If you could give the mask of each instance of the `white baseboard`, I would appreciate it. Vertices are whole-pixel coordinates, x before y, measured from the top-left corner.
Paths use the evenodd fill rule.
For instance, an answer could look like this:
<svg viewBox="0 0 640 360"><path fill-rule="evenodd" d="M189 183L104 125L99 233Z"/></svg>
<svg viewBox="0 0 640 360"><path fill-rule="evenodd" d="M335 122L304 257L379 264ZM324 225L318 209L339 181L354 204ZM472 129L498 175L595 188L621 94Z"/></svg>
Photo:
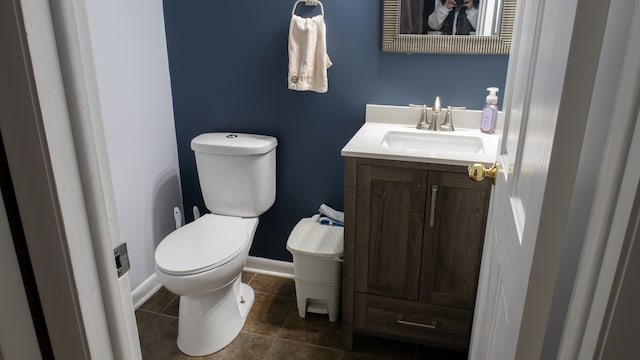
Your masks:
<svg viewBox="0 0 640 360"><path fill-rule="evenodd" d="M132 290L131 294L135 311L150 298L154 294L162 287L162 284L157 277L155 273L154 273L136 288Z"/></svg>
<svg viewBox="0 0 640 360"><path fill-rule="evenodd" d="M281 261L264 258L249 256L247 260L246 265L244 269L245 271L280 277L292 279L294 278L294 266L292 262Z"/></svg>

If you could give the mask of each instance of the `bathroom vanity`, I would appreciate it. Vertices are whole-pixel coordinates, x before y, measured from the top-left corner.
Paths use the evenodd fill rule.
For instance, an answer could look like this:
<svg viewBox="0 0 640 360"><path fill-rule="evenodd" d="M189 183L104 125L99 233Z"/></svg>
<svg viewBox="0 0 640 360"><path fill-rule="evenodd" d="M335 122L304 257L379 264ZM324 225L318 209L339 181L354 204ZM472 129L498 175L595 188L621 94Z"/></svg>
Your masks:
<svg viewBox="0 0 640 360"><path fill-rule="evenodd" d="M343 279L343 328L345 349L352 349L354 332L363 333L463 351L468 351L491 188L490 179L479 182L469 179L467 167L471 162L492 163L497 151L497 136L482 134L478 131L460 129L457 134L439 134L414 129L417 118L409 112L382 117L370 116L368 107L367 122L341 152L345 160L345 237ZM374 121L380 119L394 118L394 123ZM480 145L472 147L470 138L478 139ZM392 147L391 136L400 140Z"/></svg>

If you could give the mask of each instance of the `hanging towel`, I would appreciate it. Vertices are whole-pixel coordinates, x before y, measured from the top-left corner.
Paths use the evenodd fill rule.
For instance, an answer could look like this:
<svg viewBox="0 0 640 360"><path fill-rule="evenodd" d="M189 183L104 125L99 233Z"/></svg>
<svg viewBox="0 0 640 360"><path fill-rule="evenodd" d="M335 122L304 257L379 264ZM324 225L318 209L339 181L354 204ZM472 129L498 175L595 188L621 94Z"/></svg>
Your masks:
<svg viewBox="0 0 640 360"><path fill-rule="evenodd" d="M326 29L323 16L319 15L309 18L304 18L294 14L291 19L289 34L288 52L289 56L288 79L288 88L292 90L305 91L310 90L321 93L326 93L328 90L328 81L327 70L332 64L326 50Z"/></svg>

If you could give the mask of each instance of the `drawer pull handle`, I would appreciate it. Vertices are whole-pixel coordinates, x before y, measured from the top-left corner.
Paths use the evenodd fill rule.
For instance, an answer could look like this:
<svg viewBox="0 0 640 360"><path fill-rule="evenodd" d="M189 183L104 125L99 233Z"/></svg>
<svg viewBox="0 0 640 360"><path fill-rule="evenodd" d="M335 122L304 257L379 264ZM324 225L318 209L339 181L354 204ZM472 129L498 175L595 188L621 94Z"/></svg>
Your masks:
<svg viewBox="0 0 640 360"><path fill-rule="evenodd" d="M435 214L436 202L438 187L437 185L433 185L432 187L431 202L430 213L430 217L429 224L431 228L433 228L435 221Z"/></svg>
<svg viewBox="0 0 640 360"><path fill-rule="evenodd" d="M403 320L403 318L402 317L398 317L397 323L403 325L413 326L416 327L434 329L437 327L437 321L433 320L428 324L417 323Z"/></svg>

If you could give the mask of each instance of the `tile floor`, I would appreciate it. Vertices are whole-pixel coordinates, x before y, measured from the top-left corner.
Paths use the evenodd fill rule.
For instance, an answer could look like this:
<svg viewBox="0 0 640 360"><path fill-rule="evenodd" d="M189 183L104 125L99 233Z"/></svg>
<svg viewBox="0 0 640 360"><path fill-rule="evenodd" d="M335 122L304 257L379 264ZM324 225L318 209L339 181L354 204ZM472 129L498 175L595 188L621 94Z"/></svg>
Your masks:
<svg viewBox="0 0 640 360"><path fill-rule="evenodd" d="M356 360L377 359L466 359L466 354L441 350L378 338L357 335L354 342L354 352L343 351L341 347L341 322L329 323L327 315L321 315L308 313L306 319L298 317L295 295L295 288L293 280L250 273L243 273L243 282L250 284L255 293L255 302L243 329L237 338L228 346L218 353L204 357L192 358L181 353L176 346L179 298L163 288L136 311L136 315L143 357L146 360L203 359L231 359L235 360L264 359Z"/></svg>

